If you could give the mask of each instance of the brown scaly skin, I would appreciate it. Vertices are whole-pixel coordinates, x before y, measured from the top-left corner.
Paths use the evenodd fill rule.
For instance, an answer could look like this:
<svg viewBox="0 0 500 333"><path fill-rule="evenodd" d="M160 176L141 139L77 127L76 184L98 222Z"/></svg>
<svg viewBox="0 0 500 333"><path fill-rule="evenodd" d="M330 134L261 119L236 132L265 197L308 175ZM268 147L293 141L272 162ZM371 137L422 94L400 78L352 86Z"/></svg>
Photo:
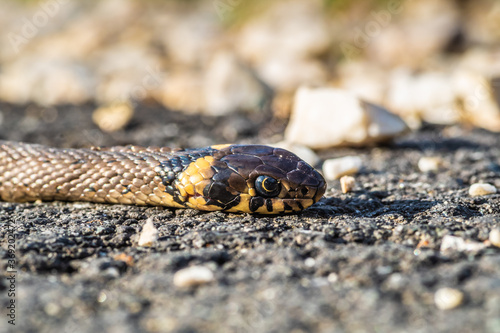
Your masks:
<svg viewBox="0 0 500 333"><path fill-rule="evenodd" d="M310 206L322 197L326 189L325 180L317 171L292 153L283 149L257 145L224 145L195 149L177 149L135 146L85 149L65 149L51 148L40 145L0 141L0 199L5 201L28 202L39 200L83 201L120 204L153 205L214 211L267 214L276 214L300 211Z"/></svg>

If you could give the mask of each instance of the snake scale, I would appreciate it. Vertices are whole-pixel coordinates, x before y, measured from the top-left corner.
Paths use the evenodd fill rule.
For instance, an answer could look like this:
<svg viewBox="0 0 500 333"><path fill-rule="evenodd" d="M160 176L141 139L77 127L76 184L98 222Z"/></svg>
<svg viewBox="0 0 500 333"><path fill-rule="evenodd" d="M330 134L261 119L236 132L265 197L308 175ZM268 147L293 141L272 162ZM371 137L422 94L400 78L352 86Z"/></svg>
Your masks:
<svg viewBox="0 0 500 333"><path fill-rule="evenodd" d="M303 210L319 200L326 191L326 181L316 170L291 152L283 149L260 145L222 145L196 149L176 149L156 147L122 146L106 148L75 149L53 148L41 145L4 141L0 141L0 199L4 201L24 202L43 201L86 201L99 203L152 205L213 211L220 210L228 212L270 214L288 213Z"/></svg>

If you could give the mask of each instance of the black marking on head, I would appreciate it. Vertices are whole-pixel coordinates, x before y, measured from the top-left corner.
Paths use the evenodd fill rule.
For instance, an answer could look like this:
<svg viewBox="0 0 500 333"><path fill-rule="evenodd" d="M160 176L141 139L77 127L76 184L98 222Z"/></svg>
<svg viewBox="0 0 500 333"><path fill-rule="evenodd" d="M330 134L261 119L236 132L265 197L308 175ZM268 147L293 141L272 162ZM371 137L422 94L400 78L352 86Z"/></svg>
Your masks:
<svg viewBox="0 0 500 333"><path fill-rule="evenodd" d="M229 178L233 172L229 169L221 169L215 173L212 178L213 181L216 182L224 183L227 187Z"/></svg>
<svg viewBox="0 0 500 333"><path fill-rule="evenodd" d="M272 200L268 199L265 200L267 210L268 212L272 212L273 210Z"/></svg>
<svg viewBox="0 0 500 333"><path fill-rule="evenodd" d="M237 195L233 200L224 206L225 211L226 210L238 205L241 201L241 196Z"/></svg>
<svg viewBox="0 0 500 333"><path fill-rule="evenodd" d="M251 212L254 212L264 205L264 198L260 197L251 197L250 199L249 208Z"/></svg>
<svg viewBox="0 0 500 333"><path fill-rule="evenodd" d="M259 145L234 145L230 147L233 154L243 154L255 156L264 156L273 154L274 148L269 146Z"/></svg>
<svg viewBox="0 0 500 333"><path fill-rule="evenodd" d="M239 195L232 194L228 189L227 185L221 182L214 181L210 185L205 188L203 193L204 197L210 200L215 205L221 207L225 207L236 199Z"/></svg>
<svg viewBox="0 0 500 333"><path fill-rule="evenodd" d="M284 207L285 211L292 211L293 209L287 202L283 202Z"/></svg>

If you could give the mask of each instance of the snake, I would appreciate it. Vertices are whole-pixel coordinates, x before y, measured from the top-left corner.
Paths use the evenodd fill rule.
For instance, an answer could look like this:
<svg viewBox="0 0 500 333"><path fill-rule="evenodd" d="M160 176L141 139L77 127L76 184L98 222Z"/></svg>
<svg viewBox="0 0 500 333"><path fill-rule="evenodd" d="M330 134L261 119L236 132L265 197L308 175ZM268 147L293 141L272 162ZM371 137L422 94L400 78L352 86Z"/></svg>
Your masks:
<svg viewBox="0 0 500 333"><path fill-rule="evenodd" d="M10 202L62 201L82 201L99 203L160 206L179 208L190 208L205 211L217 211L258 214L277 214L297 212L306 209L321 199L326 190L326 182L322 175L311 166L290 151L265 145L248 145L228 144L186 149L161 147L124 146L80 148L57 148L36 144L0 140L0 200Z"/></svg>

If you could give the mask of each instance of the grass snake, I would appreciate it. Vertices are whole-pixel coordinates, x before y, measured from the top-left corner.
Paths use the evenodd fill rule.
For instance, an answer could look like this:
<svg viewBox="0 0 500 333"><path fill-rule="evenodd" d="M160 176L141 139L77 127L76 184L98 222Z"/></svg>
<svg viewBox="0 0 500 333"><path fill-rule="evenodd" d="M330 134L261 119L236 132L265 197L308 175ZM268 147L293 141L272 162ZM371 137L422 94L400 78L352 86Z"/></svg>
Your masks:
<svg viewBox="0 0 500 333"><path fill-rule="evenodd" d="M101 203L149 205L196 209L210 211L220 210L228 212L271 214L287 213L303 210L319 200L326 191L326 181L316 170L291 152L283 149L260 145L222 145L196 149L176 149L156 147L122 146L106 148L75 149L53 148L41 145L4 141L0 141L0 198L4 201L24 202L43 201L85 201Z"/></svg>

